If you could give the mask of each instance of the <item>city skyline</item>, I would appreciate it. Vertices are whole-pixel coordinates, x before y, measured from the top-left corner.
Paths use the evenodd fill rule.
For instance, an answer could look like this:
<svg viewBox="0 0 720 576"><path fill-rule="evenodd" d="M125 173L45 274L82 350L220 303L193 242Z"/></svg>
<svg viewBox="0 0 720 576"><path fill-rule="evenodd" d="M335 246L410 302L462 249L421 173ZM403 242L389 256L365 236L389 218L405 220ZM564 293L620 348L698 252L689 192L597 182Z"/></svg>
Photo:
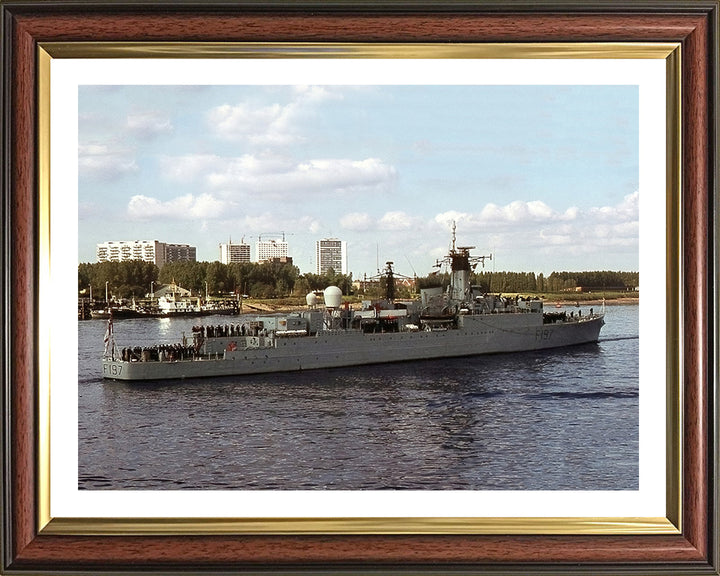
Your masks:
<svg viewBox="0 0 720 576"><path fill-rule="evenodd" d="M218 261L218 245L233 236L254 245L258 236L285 232L290 256L303 273L315 271L315 244L318 239L337 237L346 241L349 271L356 278L373 274L390 260L401 274L425 276L447 251L451 240L451 222L456 220L458 245L475 245L477 254L493 254L492 269L550 273L562 270L638 270L639 134L638 86L83 86L79 87L79 262L93 262L95 245L111 239L154 238L197 246L197 260Z"/></svg>

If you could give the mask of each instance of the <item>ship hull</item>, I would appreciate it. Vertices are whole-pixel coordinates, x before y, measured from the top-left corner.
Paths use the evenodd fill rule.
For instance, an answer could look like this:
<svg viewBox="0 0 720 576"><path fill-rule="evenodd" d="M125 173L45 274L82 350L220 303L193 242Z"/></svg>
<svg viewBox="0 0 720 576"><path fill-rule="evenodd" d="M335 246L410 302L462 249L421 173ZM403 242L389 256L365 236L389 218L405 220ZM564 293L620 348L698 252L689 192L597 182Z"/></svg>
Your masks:
<svg viewBox="0 0 720 576"><path fill-rule="evenodd" d="M569 322L543 324L542 314L519 313L514 314L484 314L458 317L458 327L445 330L409 332L365 333L356 330L338 331L324 331L312 336L263 338L259 337L231 336L209 339L209 354L199 358L173 361L132 362L108 359L103 359L103 378L136 381L211 377L295 371L419 360L540 350L596 342L604 322L602 314Z"/></svg>

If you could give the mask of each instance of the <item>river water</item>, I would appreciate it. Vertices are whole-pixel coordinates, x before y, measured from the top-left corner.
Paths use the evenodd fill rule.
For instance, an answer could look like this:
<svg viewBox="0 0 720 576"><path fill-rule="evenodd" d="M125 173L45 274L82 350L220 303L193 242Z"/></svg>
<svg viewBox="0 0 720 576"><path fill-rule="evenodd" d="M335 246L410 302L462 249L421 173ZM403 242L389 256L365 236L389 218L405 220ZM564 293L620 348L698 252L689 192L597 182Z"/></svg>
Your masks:
<svg viewBox="0 0 720 576"><path fill-rule="evenodd" d="M638 306L608 306L600 343L550 351L437 360L280 374L146 383L128 383L102 380L100 366L106 322L101 320L79 321L79 488L92 490L123 489L306 489L638 490ZM115 321L115 333L118 347L180 342L183 330L189 337L192 325L227 323L227 316L198 319L144 319Z"/></svg>

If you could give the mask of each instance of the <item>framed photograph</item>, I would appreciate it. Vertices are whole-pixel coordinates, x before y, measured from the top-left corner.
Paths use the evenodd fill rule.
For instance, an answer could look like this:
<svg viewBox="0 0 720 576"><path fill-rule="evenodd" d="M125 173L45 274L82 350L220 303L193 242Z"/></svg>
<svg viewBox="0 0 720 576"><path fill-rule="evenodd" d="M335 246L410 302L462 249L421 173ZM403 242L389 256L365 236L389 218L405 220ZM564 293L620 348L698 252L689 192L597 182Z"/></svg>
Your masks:
<svg viewBox="0 0 720 576"><path fill-rule="evenodd" d="M3 2L3 326L3 570L10 572L283 572L662 573L718 573L717 502L716 234L718 1L669 1L661 4L547 3L425 4ZM493 329L507 308L533 317L533 299L508 299L491 279L506 266L527 269L540 253L550 266L640 269L644 302L609 315L600 301L581 306L576 285L553 284L571 303L546 305L538 349L560 324L582 328L614 319L582 361L575 354L532 356L507 377L507 355L478 364L446 359L401 373L362 366L246 380L223 387L176 385L123 383L119 371L167 369L166 354L195 354L207 327L183 323L182 347L154 349L149 341L173 327L164 325L142 342L141 362L131 364L132 338L121 321L74 323L75 273L102 242L127 233L189 238L206 261L240 222L238 233L296 235L296 265L308 271L316 238L342 233L359 274L392 259L425 268L449 245L450 295L470 293L461 262L492 264L487 289L463 301L478 309L478 331ZM438 339L448 330L446 313L418 315L419 335L411 307L388 311L371 304L383 330ZM203 369L268 339L260 324L218 326L223 349L196 358ZM473 310L456 310L458 326L473 326ZM343 323L342 306L321 321ZM465 242L486 242L472 258ZM360 333L374 337L358 312ZM531 282L548 291L543 273ZM415 383L388 388L389 379Z"/></svg>

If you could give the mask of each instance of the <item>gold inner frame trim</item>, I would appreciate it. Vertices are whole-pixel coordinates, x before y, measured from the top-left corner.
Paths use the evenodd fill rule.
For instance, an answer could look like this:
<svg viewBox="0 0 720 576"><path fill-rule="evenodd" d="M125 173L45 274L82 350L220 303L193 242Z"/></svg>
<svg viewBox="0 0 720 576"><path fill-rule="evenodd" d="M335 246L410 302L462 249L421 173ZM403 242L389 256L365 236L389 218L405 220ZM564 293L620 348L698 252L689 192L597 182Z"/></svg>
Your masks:
<svg viewBox="0 0 720 576"><path fill-rule="evenodd" d="M46 51L39 50L37 62L38 70L38 108L37 113L38 147L37 170L39 208L38 221L39 246L38 255L39 310L38 315L38 389L37 393L38 433L38 446L36 460L38 471L38 510L41 518L50 516L50 403L51 352L50 347L50 327L46 317L50 300L50 259L51 255L50 238L50 80L51 58Z"/></svg>
<svg viewBox="0 0 720 576"><path fill-rule="evenodd" d="M576 59L580 58L603 59L651 59L666 58L678 47L677 43L531 43L524 44L498 43L477 44L471 43L436 44L429 43L407 44L373 43L277 43L189 42L185 43L169 42L147 43L123 42L47 42L40 45L53 58L255 58L261 59L284 58L309 58L330 59L334 58L455 59L546 59Z"/></svg>
<svg viewBox="0 0 720 576"><path fill-rule="evenodd" d="M96 535L263 534L572 534L592 535L649 534L679 534L682 515L682 421L681 352L679 348L681 255L680 216L681 184L681 87L680 44L674 43L433 44L225 43L145 43L62 42L38 44L38 157L37 161L39 193L39 355L40 381L38 385L38 531L44 534ZM666 59L667 219L667 358L666 517L538 517L316 518L52 518L50 503L50 327L43 320L44 305L50 301L50 88L50 71L52 58L353 58L577 59Z"/></svg>
<svg viewBox="0 0 720 576"><path fill-rule="evenodd" d="M668 272L666 280L667 303L666 308L666 362L666 512L668 519L682 531L682 463L683 397L681 339L680 335L683 324L683 307L680 300L681 289L682 247L682 219L681 206L682 172L681 157L682 153L681 76L681 59L682 49L680 45L666 58L666 268Z"/></svg>
<svg viewBox="0 0 720 576"><path fill-rule="evenodd" d="M219 535L255 534L260 535L338 534L358 535L363 534L401 535L418 534L438 535L443 534L508 534L559 535L576 534L591 535L614 534L678 534L677 528L665 518L579 518L575 517L509 518L443 518L437 517L415 518L321 518L259 518L225 519L217 518L195 519L182 518L172 519L137 518L130 519L82 518L70 518L55 519L43 530L43 534L86 535L169 535L201 533Z"/></svg>

